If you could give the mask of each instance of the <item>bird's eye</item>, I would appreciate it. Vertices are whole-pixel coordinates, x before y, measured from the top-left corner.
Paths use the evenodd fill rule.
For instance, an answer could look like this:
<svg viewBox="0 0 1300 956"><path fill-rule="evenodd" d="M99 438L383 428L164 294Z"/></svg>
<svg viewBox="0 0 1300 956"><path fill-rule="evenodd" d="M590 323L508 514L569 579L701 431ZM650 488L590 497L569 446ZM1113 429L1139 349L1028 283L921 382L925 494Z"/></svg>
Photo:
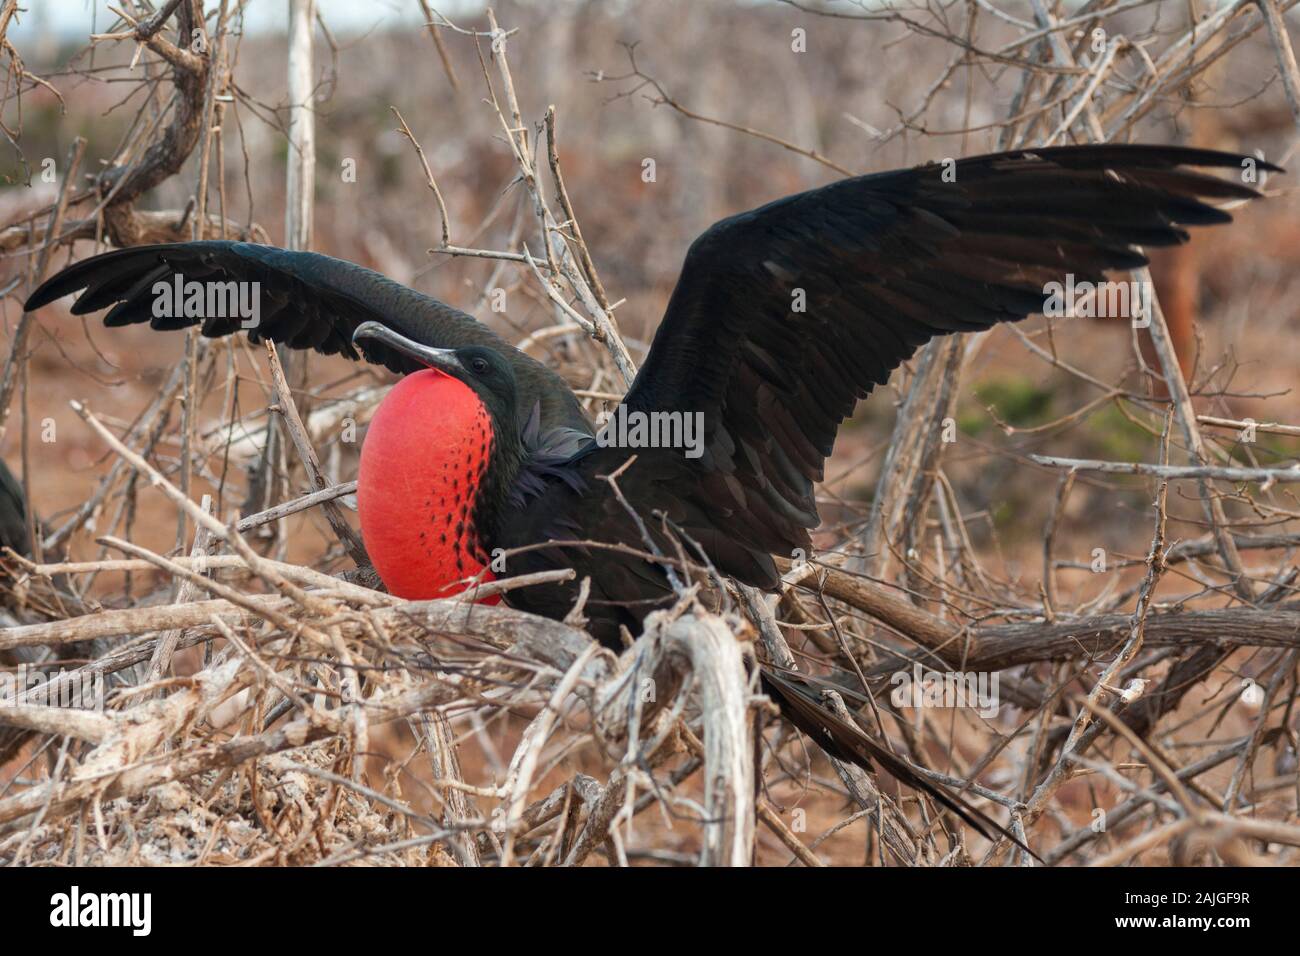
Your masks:
<svg viewBox="0 0 1300 956"><path fill-rule="evenodd" d="M472 371L476 374L485 374L489 369L489 364L485 358L478 357L471 360L470 365Z"/></svg>

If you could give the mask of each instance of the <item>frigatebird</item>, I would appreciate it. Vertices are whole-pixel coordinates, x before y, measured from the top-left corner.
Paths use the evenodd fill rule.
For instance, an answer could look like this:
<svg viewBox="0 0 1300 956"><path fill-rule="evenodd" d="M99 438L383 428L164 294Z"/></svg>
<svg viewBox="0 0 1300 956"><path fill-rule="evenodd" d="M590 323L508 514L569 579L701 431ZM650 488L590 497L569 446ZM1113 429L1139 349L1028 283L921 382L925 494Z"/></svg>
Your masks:
<svg viewBox="0 0 1300 956"><path fill-rule="evenodd" d="M42 285L25 305L30 310L84 289L71 310L80 315L113 305L104 324L181 328L200 323L204 336L233 334L242 324L231 314L158 315L157 283L260 282L261 316L250 337L367 360L403 374L369 424L359 469L358 508L366 547L387 589L408 599L444 596L453 583L490 575L490 555L506 552L511 574L570 567L591 583L585 611L592 635L611 647L674 596L669 567L643 551L652 546L670 555L674 537L723 576L769 591L780 585L774 556L809 552L809 533L819 522L814 493L841 422L916 349L937 335L980 330L1041 311L1050 282L1102 282L1107 272L1145 266L1142 248L1186 242L1186 227L1229 222L1232 216L1209 202L1254 198L1250 187L1196 169L1278 168L1260 160L1200 149L1133 145L1102 145L1014 151L845 179L719 221L694 241L645 361L623 400L624 413L700 415L704 428L697 456L662 447L620 447L601 440L566 382L466 314L354 264L320 255L239 242L201 241L121 249L78 262ZM836 758L881 765L903 782L929 794L985 834L998 824L914 772L908 763L822 707L814 685L769 667L764 684L789 718ZM509 591L508 603L543 615L562 618L574 603L577 583Z"/></svg>

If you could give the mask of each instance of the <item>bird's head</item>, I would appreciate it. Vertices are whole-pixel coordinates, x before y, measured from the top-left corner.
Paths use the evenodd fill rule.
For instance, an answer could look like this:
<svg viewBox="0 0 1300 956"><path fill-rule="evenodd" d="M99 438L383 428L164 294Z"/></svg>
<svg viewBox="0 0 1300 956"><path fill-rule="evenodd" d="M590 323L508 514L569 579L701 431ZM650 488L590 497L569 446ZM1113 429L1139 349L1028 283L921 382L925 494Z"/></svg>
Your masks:
<svg viewBox="0 0 1300 956"><path fill-rule="evenodd" d="M375 340L423 364L430 369L455 379L471 389L493 418L499 435L512 436L518 433L518 388L515 373L508 359L497 350L484 346L469 346L452 349L437 348L416 342L377 322L367 320L356 329L352 337L355 344L367 339Z"/></svg>

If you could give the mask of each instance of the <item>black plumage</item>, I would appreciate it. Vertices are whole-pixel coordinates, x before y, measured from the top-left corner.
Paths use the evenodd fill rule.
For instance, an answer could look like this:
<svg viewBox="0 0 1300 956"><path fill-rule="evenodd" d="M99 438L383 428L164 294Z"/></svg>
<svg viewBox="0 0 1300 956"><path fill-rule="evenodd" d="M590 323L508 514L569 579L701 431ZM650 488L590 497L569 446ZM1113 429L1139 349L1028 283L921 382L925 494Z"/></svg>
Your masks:
<svg viewBox="0 0 1300 956"><path fill-rule="evenodd" d="M24 557L31 556L31 547L27 517L26 501L21 485L4 462L0 460L0 548L7 548ZM0 554L0 563L4 560Z"/></svg>

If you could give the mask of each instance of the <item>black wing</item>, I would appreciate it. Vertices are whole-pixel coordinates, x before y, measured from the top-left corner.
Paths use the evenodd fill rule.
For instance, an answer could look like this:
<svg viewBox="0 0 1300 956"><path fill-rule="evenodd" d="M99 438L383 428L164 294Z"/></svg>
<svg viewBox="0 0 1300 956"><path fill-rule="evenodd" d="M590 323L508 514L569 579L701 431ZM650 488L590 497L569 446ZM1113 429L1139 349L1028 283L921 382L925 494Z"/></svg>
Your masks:
<svg viewBox="0 0 1300 956"><path fill-rule="evenodd" d="M258 282L260 311L258 327L248 330L253 342L265 339L295 348L359 358L351 333L364 321L377 321L420 343L445 348L481 345L498 349L513 362L522 397L530 404L541 401L544 420L590 431L590 425L569 388L555 372L510 345L474 318L362 266L319 254L235 241L200 241L119 249L76 263L40 285L24 306L31 311L64 296L81 292L71 311L80 315L113 306L103 321L110 327L148 322L155 329L179 329L200 323L205 336L218 337L240 331L240 318L227 316L161 318L154 316L154 284L180 275L188 282ZM360 356L404 375L424 367L420 363L376 341L365 340Z"/></svg>
<svg viewBox="0 0 1300 956"><path fill-rule="evenodd" d="M1255 197L1249 187L1182 168L1192 166L1242 169L1243 156L1173 147L1103 145L1011 152L854 178L786 198L717 223L693 243L646 361L625 399L628 410L702 412L706 454L696 462L702 505L734 539L760 552L785 553L808 544L807 531L819 523L813 493L842 419L920 345L940 334L978 330L1041 311L1048 281L1100 280L1104 271L1145 265L1139 246L1175 245L1188 239L1184 226L1229 222L1232 217L1201 200ZM807 311L793 310L800 293Z"/></svg>

